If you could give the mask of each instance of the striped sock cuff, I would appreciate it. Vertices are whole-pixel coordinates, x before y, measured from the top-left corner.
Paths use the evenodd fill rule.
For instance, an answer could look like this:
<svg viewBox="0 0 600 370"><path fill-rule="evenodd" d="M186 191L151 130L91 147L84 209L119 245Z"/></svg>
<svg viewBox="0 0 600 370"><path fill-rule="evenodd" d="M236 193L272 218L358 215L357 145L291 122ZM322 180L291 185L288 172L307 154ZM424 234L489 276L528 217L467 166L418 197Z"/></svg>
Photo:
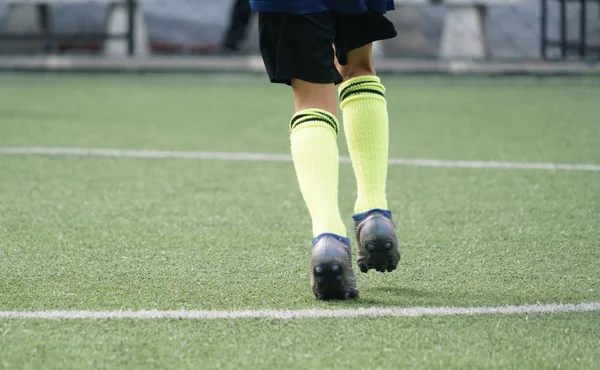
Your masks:
<svg viewBox="0 0 600 370"><path fill-rule="evenodd" d="M292 118L289 125L290 131L292 131L303 124L310 122L319 122L324 123L334 131L337 136L338 130L338 125L337 118L333 115L325 110L319 109L306 109L297 112Z"/></svg>
<svg viewBox="0 0 600 370"><path fill-rule="evenodd" d="M385 87L381 84L380 79L376 76L360 76L351 79L343 83L339 88L339 97L342 104L347 98L358 94L362 95L365 94L379 96L385 99Z"/></svg>

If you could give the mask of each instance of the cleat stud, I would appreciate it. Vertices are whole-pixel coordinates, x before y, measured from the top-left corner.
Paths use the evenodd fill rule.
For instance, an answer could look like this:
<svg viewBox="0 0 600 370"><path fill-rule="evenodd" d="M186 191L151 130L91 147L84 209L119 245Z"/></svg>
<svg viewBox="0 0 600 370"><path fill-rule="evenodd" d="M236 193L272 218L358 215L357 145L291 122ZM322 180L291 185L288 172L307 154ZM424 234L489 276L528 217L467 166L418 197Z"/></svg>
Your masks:
<svg viewBox="0 0 600 370"><path fill-rule="evenodd" d="M324 277L320 276L316 278L316 280L319 284L320 283L324 281Z"/></svg>
<svg viewBox="0 0 600 370"><path fill-rule="evenodd" d="M341 266L338 264L336 264L332 266L331 270L334 272L339 272L341 270Z"/></svg>
<svg viewBox="0 0 600 370"><path fill-rule="evenodd" d="M367 251L369 252L373 252L375 249L375 245L372 243L368 243L366 246Z"/></svg>
<svg viewBox="0 0 600 370"><path fill-rule="evenodd" d="M317 274L321 274L323 271L323 270L321 266L317 266L314 268L314 272Z"/></svg>
<svg viewBox="0 0 600 370"><path fill-rule="evenodd" d="M368 269L365 264L359 264L359 268L362 273L367 273L368 271Z"/></svg>
<svg viewBox="0 0 600 370"><path fill-rule="evenodd" d="M322 293L317 292L316 295L317 298L323 300L325 299L325 295Z"/></svg>
<svg viewBox="0 0 600 370"><path fill-rule="evenodd" d="M385 249L390 250L391 250L392 246L393 246L392 242L388 241L389 242L386 242L384 246L385 246Z"/></svg>

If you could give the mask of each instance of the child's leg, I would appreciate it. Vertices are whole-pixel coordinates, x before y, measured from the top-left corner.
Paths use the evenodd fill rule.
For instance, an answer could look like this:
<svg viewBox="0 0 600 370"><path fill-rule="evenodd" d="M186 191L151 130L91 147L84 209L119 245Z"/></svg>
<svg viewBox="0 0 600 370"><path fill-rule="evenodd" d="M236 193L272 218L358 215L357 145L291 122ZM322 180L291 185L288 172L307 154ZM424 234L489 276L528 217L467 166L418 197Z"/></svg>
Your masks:
<svg viewBox="0 0 600 370"><path fill-rule="evenodd" d="M338 187L339 155L337 143L338 123L336 116L337 110L337 102L334 84L317 84L293 78L291 82L296 112L290 123L290 135L292 155L300 189L312 219L314 237L324 233L332 233L342 236L346 236L346 230L340 215L338 204Z"/></svg>
<svg viewBox="0 0 600 370"><path fill-rule="evenodd" d="M388 160L389 134L389 122L384 87L375 73L371 57L372 43L349 52L347 64L340 67L344 82L339 88L339 92L344 124L344 130L349 151L352 161L357 184L357 197L355 207L355 213L362 213L376 208L381 209L387 209L386 187Z"/></svg>
<svg viewBox="0 0 600 370"><path fill-rule="evenodd" d="M290 122L290 139L292 156L299 186L312 220L313 244L311 263L312 288L315 295L320 299L341 298L355 298L358 294L351 260L350 241L346 236L346 230L340 215L338 203L338 184L339 156L337 142L338 124L337 117L337 97L334 83L339 83L342 79L333 62L333 42L335 35L335 22L331 12L302 15L277 13L259 13L261 52L271 81L292 85L295 113Z"/></svg>
<svg viewBox="0 0 600 370"><path fill-rule="evenodd" d="M340 63L338 67L344 79L339 91L344 123L344 129L357 183L357 196L354 215L355 231L358 247L357 262L362 272L366 272L372 268L382 272L395 270L400 257L399 244L391 213L388 207L386 192L389 138L389 122L384 87L376 76L372 60L372 41L393 37L397 34L391 23L382 15L370 13L353 15L339 15L338 20L338 36L336 36L336 53Z"/></svg>

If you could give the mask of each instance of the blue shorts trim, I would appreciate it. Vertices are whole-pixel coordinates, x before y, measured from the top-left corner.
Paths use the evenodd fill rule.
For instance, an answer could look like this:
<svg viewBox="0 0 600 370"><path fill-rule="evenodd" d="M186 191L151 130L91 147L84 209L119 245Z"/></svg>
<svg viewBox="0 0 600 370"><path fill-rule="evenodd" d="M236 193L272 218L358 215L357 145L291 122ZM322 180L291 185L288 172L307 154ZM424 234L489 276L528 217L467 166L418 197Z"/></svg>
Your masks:
<svg viewBox="0 0 600 370"><path fill-rule="evenodd" d="M394 10L395 6L393 1L388 1L384 4L378 2L378 6L368 6L364 3L356 3L354 6L346 4L339 6L329 6L321 2L315 2L314 0L294 1L290 1L256 0L250 0L251 8L253 12L275 12L295 14L309 14L327 11L332 11L341 13L356 14L364 13L368 11L384 14L388 11Z"/></svg>

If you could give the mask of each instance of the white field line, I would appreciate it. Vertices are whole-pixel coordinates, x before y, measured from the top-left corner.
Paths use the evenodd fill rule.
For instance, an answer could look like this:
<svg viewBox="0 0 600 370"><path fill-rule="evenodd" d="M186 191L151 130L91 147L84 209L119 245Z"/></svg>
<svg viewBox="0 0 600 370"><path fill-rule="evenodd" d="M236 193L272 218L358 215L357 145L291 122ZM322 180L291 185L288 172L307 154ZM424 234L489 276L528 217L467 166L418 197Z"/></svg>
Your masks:
<svg viewBox="0 0 600 370"><path fill-rule="evenodd" d="M577 304L556 304L489 307L444 307L430 308L424 307L400 308L331 309L275 310L206 311L190 310L178 310L166 311L152 310L130 311L63 311L59 310L41 311L0 311L0 318L15 319L77 320L84 319L188 319L199 320L222 319L251 319L262 318L285 319L326 318L388 317L454 316L547 314L600 311L600 302L588 302Z"/></svg>
<svg viewBox="0 0 600 370"><path fill-rule="evenodd" d="M194 159L205 159L235 161L278 162L291 162L291 156L283 154L248 153L181 151L142 150L87 148L60 148L38 147L0 147L0 155L45 155L68 156L117 157L148 158L171 158ZM486 161L441 160L429 159L389 158L389 164L396 166L437 167L452 168L511 169L545 170L554 171L560 170L573 171L583 171L600 172L600 165L590 164L568 164ZM350 157L340 157L341 163L350 163Z"/></svg>

